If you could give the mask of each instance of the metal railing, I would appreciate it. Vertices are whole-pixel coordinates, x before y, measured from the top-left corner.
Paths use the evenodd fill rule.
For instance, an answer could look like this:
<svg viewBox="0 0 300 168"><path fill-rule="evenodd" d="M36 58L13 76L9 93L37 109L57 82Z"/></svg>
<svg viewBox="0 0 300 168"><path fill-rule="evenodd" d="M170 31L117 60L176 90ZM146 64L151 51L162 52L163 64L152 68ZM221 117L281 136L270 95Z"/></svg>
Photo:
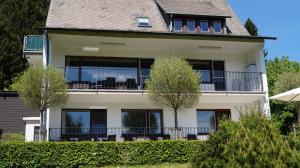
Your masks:
<svg viewBox="0 0 300 168"><path fill-rule="evenodd" d="M41 35L29 35L24 37L24 41L23 52L42 52L43 48L43 36Z"/></svg>
<svg viewBox="0 0 300 168"><path fill-rule="evenodd" d="M80 68L76 67L66 67L68 68L63 68L69 88L70 89L87 89L102 90L106 89L113 90L145 90L146 86L146 80L149 79L150 69L144 69L138 70L138 68L112 68L108 67L90 68L84 67ZM261 73L257 72L242 72L220 71L216 71L198 70L196 71L202 79L201 86L201 90L204 91L262 91L262 82Z"/></svg>
<svg viewBox="0 0 300 168"><path fill-rule="evenodd" d="M49 128L49 140L52 141L124 141L147 140L165 140L176 139L181 138L179 139L194 140L206 140L208 135L216 131L215 129L209 128L201 128L197 127L191 128L184 127L186 128L162 128L158 127L154 128L144 127L124 127L120 128Z"/></svg>

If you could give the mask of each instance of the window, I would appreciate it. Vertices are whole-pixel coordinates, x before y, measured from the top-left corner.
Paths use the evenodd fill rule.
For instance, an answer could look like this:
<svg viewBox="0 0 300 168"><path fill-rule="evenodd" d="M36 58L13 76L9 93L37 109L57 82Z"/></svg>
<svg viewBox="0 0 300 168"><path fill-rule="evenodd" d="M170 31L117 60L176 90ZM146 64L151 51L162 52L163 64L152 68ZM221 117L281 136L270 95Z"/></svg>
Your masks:
<svg viewBox="0 0 300 168"><path fill-rule="evenodd" d="M214 24L213 22L214 32L219 33L223 32L222 31L222 25L220 21L215 21Z"/></svg>
<svg viewBox="0 0 300 168"><path fill-rule="evenodd" d="M216 131L217 129L218 131L218 125L221 119L230 119L230 110L197 110L197 121L198 133L199 135L208 134Z"/></svg>
<svg viewBox="0 0 300 168"><path fill-rule="evenodd" d="M182 31L182 20L180 19L175 19L174 22L174 31Z"/></svg>
<svg viewBox="0 0 300 168"><path fill-rule="evenodd" d="M151 25L150 26L150 22L149 18L145 17L141 17L137 18L139 28L140 27L150 27Z"/></svg>
<svg viewBox="0 0 300 168"><path fill-rule="evenodd" d="M194 32L195 30L195 20L193 19L188 19L187 22L187 28L189 32Z"/></svg>
<svg viewBox="0 0 300 168"><path fill-rule="evenodd" d="M141 109L137 110L132 110L126 109L128 110L122 110L121 117L122 115L122 133L125 134L161 134L162 132L162 114L161 110L145 110Z"/></svg>
<svg viewBox="0 0 300 168"><path fill-rule="evenodd" d="M90 134L88 133L97 134L101 134L106 135L107 119L106 114L106 110L64 110L62 113L62 130L64 134L68 134L72 133L79 134Z"/></svg>
<svg viewBox="0 0 300 168"><path fill-rule="evenodd" d="M209 32L209 26L208 21L200 21L200 24L201 32Z"/></svg>

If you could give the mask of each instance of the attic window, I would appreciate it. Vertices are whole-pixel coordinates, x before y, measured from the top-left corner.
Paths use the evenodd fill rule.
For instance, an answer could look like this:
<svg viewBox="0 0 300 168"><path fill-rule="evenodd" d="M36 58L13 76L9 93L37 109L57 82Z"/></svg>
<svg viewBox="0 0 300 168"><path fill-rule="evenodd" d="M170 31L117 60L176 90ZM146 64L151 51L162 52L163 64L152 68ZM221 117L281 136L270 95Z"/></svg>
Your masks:
<svg viewBox="0 0 300 168"><path fill-rule="evenodd" d="M137 18L139 28L140 27L151 27L149 18L147 17L139 17L140 18Z"/></svg>

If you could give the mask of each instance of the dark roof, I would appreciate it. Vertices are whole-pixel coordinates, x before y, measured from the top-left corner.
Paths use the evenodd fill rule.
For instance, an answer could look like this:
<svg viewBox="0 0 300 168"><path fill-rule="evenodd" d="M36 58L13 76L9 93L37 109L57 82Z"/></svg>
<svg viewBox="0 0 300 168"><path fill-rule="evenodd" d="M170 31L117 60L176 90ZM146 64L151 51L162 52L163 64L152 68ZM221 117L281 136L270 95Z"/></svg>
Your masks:
<svg viewBox="0 0 300 168"><path fill-rule="evenodd" d="M153 32L169 32L168 27L157 4L159 3L165 12L188 13L206 15L210 15L226 17L231 17L226 19L227 27L230 31L230 35L246 36L250 36L248 32L238 18L226 0L157 0L157 2L154 0L51 0L51 1L46 24L46 28L80 29L103 30L130 31ZM137 17L147 17L150 19L151 27L137 27Z"/></svg>
<svg viewBox="0 0 300 168"><path fill-rule="evenodd" d="M226 7L227 6L221 5L223 6L218 6L212 1L189 0L156 0L156 1L166 13L173 14L178 14L193 15L206 16L225 17L231 17L231 15L228 11Z"/></svg>

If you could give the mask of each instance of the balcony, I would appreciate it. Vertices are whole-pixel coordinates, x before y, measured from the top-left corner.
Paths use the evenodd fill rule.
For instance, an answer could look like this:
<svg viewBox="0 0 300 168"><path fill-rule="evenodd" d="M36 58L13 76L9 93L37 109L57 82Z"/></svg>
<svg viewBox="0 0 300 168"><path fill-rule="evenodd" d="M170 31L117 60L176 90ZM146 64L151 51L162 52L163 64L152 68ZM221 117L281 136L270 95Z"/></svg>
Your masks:
<svg viewBox="0 0 300 168"><path fill-rule="evenodd" d="M146 81L149 77L150 69L142 69L138 70L137 68L111 68L107 67L95 68L88 68L68 67L64 68L66 80L67 80L68 88L71 91L118 91L116 90L123 91L121 90L130 91L141 91L145 90ZM261 73L257 72L241 72L221 71L217 71L199 70L195 72L197 72L202 79L201 84L201 90L204 92L215 92L219 91L236 92L258 92L262 91L262 84Z"/></svg>
<svg viewBox="0 0 300 168"><path fill-rule="evenodd" d="M23 53L36 53L34 52L38 53L43 51L43 36L41 35L29 35L24 37L24 42Z"/></svg>

